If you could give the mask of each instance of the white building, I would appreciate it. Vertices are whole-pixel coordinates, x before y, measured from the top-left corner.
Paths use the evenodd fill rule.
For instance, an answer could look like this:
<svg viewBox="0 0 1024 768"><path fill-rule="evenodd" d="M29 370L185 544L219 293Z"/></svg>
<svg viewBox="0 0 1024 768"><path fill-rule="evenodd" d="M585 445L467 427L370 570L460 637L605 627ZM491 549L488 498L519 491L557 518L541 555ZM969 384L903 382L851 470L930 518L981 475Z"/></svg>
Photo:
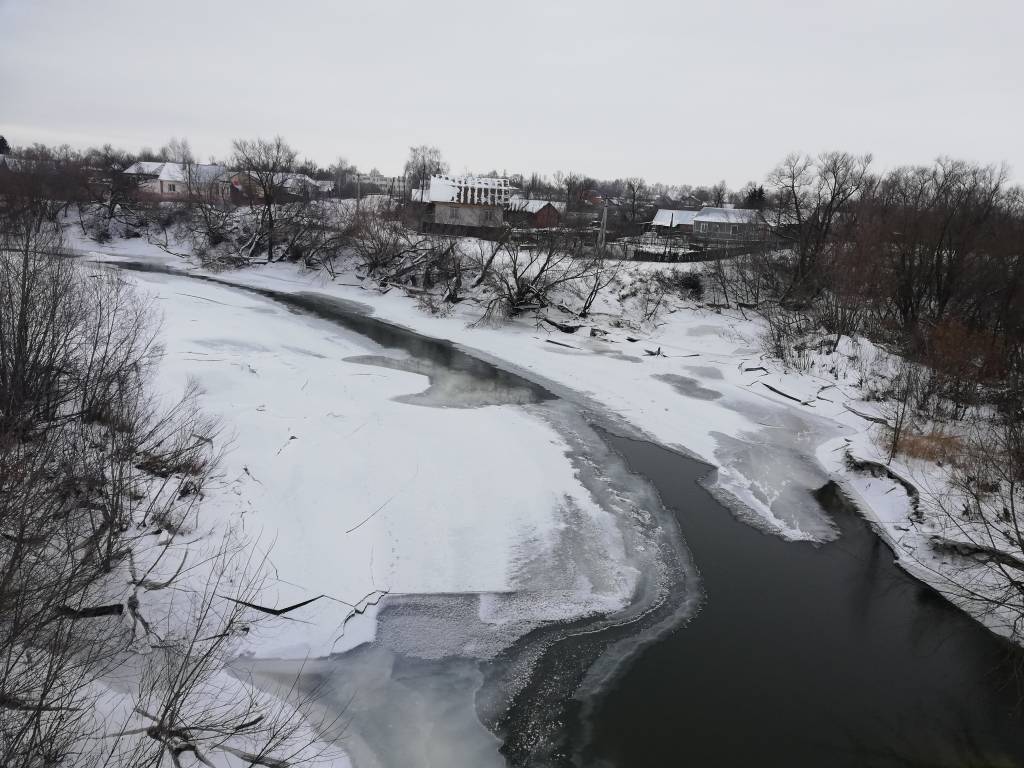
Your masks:
<svg viewBox="0 0 1024 768"><path fill-rule="evenodd" d="M504 207L508 205L512 197L512 188L507 178L435 175L430 180L428 199L421 201L435 203L453 203L467 205L479 205Z"/></svg>
<svg viewBox="0 0 1024 768"><path fill-rule="evenodd" d="M139 190L142 194L163 200L184 199L190 192L197 195L202 189L215 185L225 185L225 195L228 181L228 172L224 166L207 164L185 164L170 162L161 162L139 161L124 170L124 175L137 178Z"/></svg>
<svg viewBox="0 0 1024 768"><path fill-rule="evenodd" d="M537 213L547 205L551 205L559 214L564 214L566 209L566 203L562 201L540 200L523 198L517 195L512 195L507 206L507 210L518 212L524 212L533 214Z"/></svg>

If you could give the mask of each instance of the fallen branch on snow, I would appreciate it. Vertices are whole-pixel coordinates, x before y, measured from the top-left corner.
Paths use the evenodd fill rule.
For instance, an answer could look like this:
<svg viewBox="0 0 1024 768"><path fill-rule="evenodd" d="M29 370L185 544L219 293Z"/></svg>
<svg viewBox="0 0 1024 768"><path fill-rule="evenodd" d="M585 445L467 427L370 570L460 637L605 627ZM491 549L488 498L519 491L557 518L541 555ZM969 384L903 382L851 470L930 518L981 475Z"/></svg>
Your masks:
<svg viewBox="0 0 1024 768"><path fill-rule="evenodd" d="M551 344L576 350L581 351L580 348L572 345L557 341L549 339L545 339L545 342Z"/></svg>
<svg viewBox="0 0 1024 768"><path fill-rule="evenodd" d="M558 322L547 318L543 318L542 321L556 328L564 333L573 334L580 329L583 325L574 325Z"/></svg>
<svg viewBox="0 0 1024 768"><path fill-rule="evenodd" d="M887 420L883 418L866 414L856 410L846 403L842 404L846 410L868 421L879 424L883 426L890 426Z"/></svg>
<svg viewBox="0 0 1024 768"><path fill-rule="evenodd" d="M765 382L761 381L760 383L771 391L783 397L803 405L807 406L811 404L810 401L806 401L785 392Z"/></svg>

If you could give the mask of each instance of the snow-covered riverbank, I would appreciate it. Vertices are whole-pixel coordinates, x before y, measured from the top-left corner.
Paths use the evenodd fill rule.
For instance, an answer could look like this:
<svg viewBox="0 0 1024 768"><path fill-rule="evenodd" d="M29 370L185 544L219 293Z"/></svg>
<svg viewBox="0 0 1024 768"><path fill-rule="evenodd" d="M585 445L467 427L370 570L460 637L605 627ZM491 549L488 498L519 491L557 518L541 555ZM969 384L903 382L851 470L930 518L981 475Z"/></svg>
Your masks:
<svg viewBox="0 0 1024 768"><path fill-rule="evenodd" d="M723 501L751 523L789 539L827 540L835 534L829 521L806 493L833 478L856 499L907 569L942 591L948 587L942 561L926 544L935 526L919 523L903 486L893 480L850 471L846 457L884 462L884 452L877 446L877 404L864 402L858 386L862 373L873 365L879 350L867 342L849 342L814 363L817 373L793 373L761 352L762 322L757 316L681 302L671 303L654 329L615 328L616 308L610 298L604 299L605 316L596 311L591 323L572 336L525 319L496 328L477 325L481 309L470 300L459 305L451 315L442 318L425 313L399 288L383 294L364 285L349 271L334 277L281 263L219 273L216 279L235 284L290 293L314 293L361 303L377 318L437 338L446 339L481 357L608 412L658 442L703 459L718 469L712 488ZM142 260L190 271L196 267L141 240L115 242L99 249L85 240L77 245L112 259ZM896 461L892 468L904 477L929 479L933 468L921 463L909 466ZM606 333L587 335L591 325ZM658 265L637 265L637 269L654 269Z"/></svg>

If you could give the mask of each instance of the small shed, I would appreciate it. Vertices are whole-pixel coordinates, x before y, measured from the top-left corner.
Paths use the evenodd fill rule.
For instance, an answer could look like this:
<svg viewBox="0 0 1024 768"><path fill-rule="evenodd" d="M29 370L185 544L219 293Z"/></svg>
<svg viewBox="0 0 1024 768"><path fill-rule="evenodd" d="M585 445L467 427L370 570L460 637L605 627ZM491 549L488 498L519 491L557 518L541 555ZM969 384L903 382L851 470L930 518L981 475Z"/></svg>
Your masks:
<svg viewBox="0 0 1024 768"><path fill-rule="evenodd" d="M519 198L513 198L508 205L507 210L509 221L518 225L536 228L545 228L556 227L561 223L562 213L560 207L565 204L544 200L530 200Z"/></svg>
<svg viewBox="0 0 1024 768"><path fill-rule="evenodd" d="M656 214L651 223L652 228L657 232L664 234L674 233L689 234L693 232L694 219L699 211L691 210L667 209L662 208L657 210Z"/></svg>

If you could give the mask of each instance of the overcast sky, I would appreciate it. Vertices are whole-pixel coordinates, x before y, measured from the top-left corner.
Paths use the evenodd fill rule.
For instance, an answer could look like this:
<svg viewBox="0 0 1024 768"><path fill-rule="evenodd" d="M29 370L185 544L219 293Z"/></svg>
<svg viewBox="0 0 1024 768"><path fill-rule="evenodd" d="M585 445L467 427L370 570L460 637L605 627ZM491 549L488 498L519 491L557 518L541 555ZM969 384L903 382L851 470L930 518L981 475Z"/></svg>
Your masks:
<svg viewBox="0 0 1024 768"><path fill-rule="evenodd" d="M668 183L712 183L724 178L732 186L759 179L788 152L836 148L873 153L879 166L925 162L943 154L980 161L1010 163L1016 181L1024 179L1024 7L1022 0L815 0L647 1L420 0L402 1L126 0L0 0L0 132L13 144L66 142L78 146L108 142L131 149L160 146L172 136L187 137L198 157L227 156L232 138L282 135L302 154L327 165L341 155L363 168L398 173L411 144L437 144L455 171L578 171L604 178L634 175Z"/></svg>

